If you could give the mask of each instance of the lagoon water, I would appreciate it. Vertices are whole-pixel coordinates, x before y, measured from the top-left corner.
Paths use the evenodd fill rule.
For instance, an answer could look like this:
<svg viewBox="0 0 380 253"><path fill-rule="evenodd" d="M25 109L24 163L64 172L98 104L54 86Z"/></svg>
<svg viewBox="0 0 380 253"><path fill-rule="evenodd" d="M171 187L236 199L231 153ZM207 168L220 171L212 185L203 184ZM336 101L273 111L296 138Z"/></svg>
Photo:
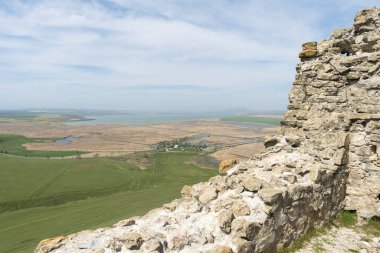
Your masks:
<svg viewBox="0 0 380 253"><path fill-rule="evenodd" d="M76 126L81 125L87 125L110 124L116 124L139 125L143 125L164 123L179 122L198 120L213 119L218 119L223 117L230 116L225 114L200 114L184 113L180 114L170 113L166 114L132 114L110 115L105 115L85 116L86 120L82 121L77 121L65 122L66 125Z"/></svg>
<svg viewBox="0 0 380 253"><path fill-rule="evenodd" d="M56 140L55 143L60 144L65 144L63 145L71 144L74 139L74 136L70 135L71 136L68 136L62 139Z"/></svg>

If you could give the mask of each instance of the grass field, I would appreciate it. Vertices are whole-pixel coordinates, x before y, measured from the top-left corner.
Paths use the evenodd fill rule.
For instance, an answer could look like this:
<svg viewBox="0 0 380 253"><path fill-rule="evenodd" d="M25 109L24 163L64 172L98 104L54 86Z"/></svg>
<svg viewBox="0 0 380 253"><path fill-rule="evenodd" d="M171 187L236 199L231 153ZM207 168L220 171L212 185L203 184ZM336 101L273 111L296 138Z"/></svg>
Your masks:
<svg viewBox="0 0 380 253"><path fill-rule="evenodd" d="M192 184L206 180L210 177L217 174L217 170L199 167L197 160L205 160L203 155L196 151L173 152L155 152L151 151L118 158L58 159L25 158L0 155L0 253L17 253L32 252L40 240L46 238L104 226L109 226L122 219L136 215L141 215L154 207L158 207L179 196L180 189L186 184ZM139 161L142 156L145 160L143 171L134 161Z"/></svg>
<svg viewBox="0 0 380 253"><path fill-rule="evenodd" d="M242 117L227 117L219 119L222 121L229 122L233 122L252 123L258 123L274 125L280 125L282 118L276 117L258 117L244 116L246 117L240 116Z"/></svg>
<svg viewBox="0 0 380 253"><path fill-rule="evenodd" d="M57 157L73 156L81 154L85 152L73 151L46 151L28 150L22 145L27 143L40 142L51 142L56 140L54 139L44 139L28 138L24 136L20 135L10 134L0 134L0 153L11 155L29 157L46 157L44 158Z"/></svg>

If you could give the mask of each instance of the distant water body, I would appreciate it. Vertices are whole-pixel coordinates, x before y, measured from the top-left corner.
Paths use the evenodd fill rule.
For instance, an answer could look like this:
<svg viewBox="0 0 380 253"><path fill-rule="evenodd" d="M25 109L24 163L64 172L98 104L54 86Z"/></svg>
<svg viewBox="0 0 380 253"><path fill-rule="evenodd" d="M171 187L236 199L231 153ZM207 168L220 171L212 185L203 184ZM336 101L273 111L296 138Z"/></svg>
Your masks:
<svg viewBox="0 0 380 253"><path fill-rule="evenodd" d="M116 115L107 115L85 116L85 121L77 121L65 122L66 125L76 126L83 125L115 124L138 125L144 125L164 123L183 122L188 121L199 120L214 119L218 119L229 115L223 114L188 114L184 113L182 114L134 114L126 115L128 114Z"/></svg>
<svg viewBox="0 0 380 253"><path fill-rule="evenodd" d="M70 135L71 136L68 136L62 139L56 140L55 143L60 144L65 144L63 145L71 144L74 139L74 137Z"/></svg>

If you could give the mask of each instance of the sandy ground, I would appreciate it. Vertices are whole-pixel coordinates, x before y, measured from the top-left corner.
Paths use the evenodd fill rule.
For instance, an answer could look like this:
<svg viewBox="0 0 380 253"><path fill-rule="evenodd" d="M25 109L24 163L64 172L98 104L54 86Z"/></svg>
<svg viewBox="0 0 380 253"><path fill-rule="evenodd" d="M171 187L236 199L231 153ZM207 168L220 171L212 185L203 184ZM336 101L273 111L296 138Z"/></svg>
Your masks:
<svg viewBox="0 0 380 253"><path fill-rule="evenodd" d="M30 143L25 145L28 149L35 150L70 150L87 151L91 153L85 156L112 156L153 149L153 145L165 140L171 140L183 137L194 137L204 135L202 139L208 142L210 146L215 147L220 150L213 155L219 160L230 158L240 158L240 160L246 159L263 150L263 145L247 139L273 135L277 132L278 128L270 128L254 129L250 127L234 125L215 120L203 120L190 122L147 125L138 126L128 125L96 125L68 126L62 123L48 122L20 122L0 124L0 133L11 133L20 134L32 138L63 138L69 136L75 136L73 142L69 144L47 143Z"/></svg>

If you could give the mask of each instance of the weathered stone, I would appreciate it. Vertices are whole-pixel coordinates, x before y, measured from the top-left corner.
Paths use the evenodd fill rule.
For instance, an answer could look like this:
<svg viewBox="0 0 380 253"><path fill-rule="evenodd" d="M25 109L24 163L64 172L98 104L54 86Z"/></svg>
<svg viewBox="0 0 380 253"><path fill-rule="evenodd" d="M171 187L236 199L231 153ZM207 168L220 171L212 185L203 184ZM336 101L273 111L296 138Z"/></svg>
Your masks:
<svg viewBox="0 0 380 253"><path fill-rule="evenodd" d="M318 50L303 50L299 55L300 58L302 59L314 57L318 55Z"/></svg>
<svg viewBox="0 0 380 253"><path fill-rule="evenodd" d="M301 144L301 138L297 136L286 136L285 139L287 143L293 147L299 147ZM303 115L306 115L306 113L305 111ZM303 118L305 118L305 116L300 117Z"/></svg>
<svg viewBox="0 0 380 253"><path fill-rule="evenodd" d="M120 252L122 248L122 243L118 240L112 240L107 247L113 251L114 252Z"/></svg>
<svg viewBox="0 0 380 253"><path fill-rule="evenodd" d="M244 219L233 219L231 228L233 232L233 234L247 240L254 240L255 236L257 236L262 226L259 223L252 221Z"/></svg>
<svg viewBox="0 0 380 253"><path fill-rule="evenodd" d="M131 233L126 233L122 235L119 239L119 240L123 242L124 246L128 249L135 250L140 249L141 245L143 244L143 240L140 234L135 232L129 232Z"/></svg>
<svg viewBox="0 0 380 253"><path fill-rule="evenodd" d="M235 252L240 253L254 253L256 248L255 247L255 242L249 241L243 241L245 242L241 241L243 242L237 244L237 251Z"/></svg>
<svg viewBox="0 0 380 253"><path fill-rule="evenodd" d="M91 253L105 253L105 249L101 248L97 249L95 249L91 250Z"/></svg>
<svg viewBox="0 0 380 253"><path fill-rule="evenodd" d="M199 202L192 199L191 201L187 201L182 203L181 204L178 208L181 208L185 210L190 213L196 213L202 211L203 207L202 206Z"/></svg>
<svg viewBox="0 0 380 253"><path fill-rule="evenodd" d="M162 243L158 240L150 240L144 243L144 249L143 247L144 252L152 252L159 253L163 252L163 247Z"/></svg>
<svg viewBox="0 0 380 253"><path fill-rule="evenodd" d="M187 237L185 235L177 234L168 237L168 248L172 250L176 250L181 249L187 245L188 245L189 242Z"/></svg>
<svg viewBox="0 0 380 253"><path fill-rule="evenodd" d="M230 247L217 245L218 246L214 246L212 249L205 251L203 252L205 253L231 253L233 252L231 248Z"/></svg>
<svg viewBox="0 0 380 253"><path fill-rule="evenodd" d="M272 147L278 144L279 142L280 141L276 138L271 138L273 137L265 139L264 144L265 147L268 148Z"/></svg>
<svg viewBox="0 0 380 253"><path fill-rule="evenodd" d="M368 60L368 56L362 56L352 55L354 56L349 56L344 58L340 60L340 64L344 66L348 66L349 67L355 64L357 64Z"/></svg>
<svg viewBox="0 0 380 253"><path fill-rule="evenodd" d="M179 201L175 201L177 200L173 201L170 203L164 204L163 207L165 209L172 211L176 210L177 206L179 203Z"/></svg>
<svg viewBox="0 0 380 253"><path fill-rule="evenodd" d="M258 195L266 204L271 205L275 203L277 203L282 200L282 191L274 188L263 188L265 189L261 189L258 193Z"/></svg>
<svg viewBox="0 0 380 253"><path fill-rule="evenodd" d="M173 224L178 224L178 220L174 217L166 216L162 217L160 219L164 227L166 226L175 225Z"/></svg>
<svg viewBox="0 0 380 253"><path fill-rule="evenodd" d="M295 175L291 174L287 174L283 176L283 178L291 183L292 183L292 184L297 182L297 177Z"/></svg>
<svg viewBox="0 0 380 253"><path fill-rule="evenodd" d="M60 247L65 239L65 237L61 236L57 236L59 237L55 237L42 240L38 245L36 250L34 251L37 253L46 253L51 252L51 251Z"/></svg>
<svg viewBox="0 0 380 253"><path fill-rule="evenodd" d="M114 224L113 227L123 227L135 225L136 224L135 220L139 217L134 217L132 218L127 219L117 222L119 223Z"/></svg>
<svg viewBox="0 0 380 253"><path fill-rule="evenodd" d="M210 182L215 185L216 188L218 192L223 193L228 189L228 185L227 182L226 177L219 175L210 179ZM240 171L240 166L239 169Z"/></svg>
<svg viewBox="0 0 380 253"><path fill-rule="evenodd" d="M334 29L332 33L332 36L335 38L341 38L344 34L346 31L345 29Z"/></svg>
<svg viewBox="0 0 380 253"><path fill-rule="evenodd" d="M78 249L90 249L94 246L95 242L96 241L87 241L83 243L81 243L78 247Z"/></svg>
<svg viewBox="0 0 380 253"><path fill-rule="evenodd" d="M261 179L260 181L259 179L252 177L246 177L248 178L243 178L242 183L243 186L245 190L253 192L256 192L261 189L262 185Z"/></svg>
<svg viewBox="0 0 380 253"><path fill-rule="evenodd" d="M354 25L355 27L359 27L367 24L372 21L373 21L373 18L369 15L368 14L367 10L364 10L360 12L355 16Z"/></svg>
<svg viewBox="0 0 380 253"><path fill-rule="evenodd" d="M308 175L310 179L311 180L316 182L317 183L323 181L324 178L326 174L326 171L322 169L317 168L313 168Z"/></svg>
<svg viewBox="0 0 380 253"><path fill-rule="evenodd" d="M226 175L228 171L229 170L235 166L237 163L238 165L238 161L234 159L228 159L224 160L220 163L219 168L219 173L222 175Z"/></svg>
<svg viewBox="0 0 380 253"><path fill-rule="evenodd" d="M347 159L348 157L347 153L345 149L341 148L342 149L339 149L336 153L334 160L334 164L339 166L347 163Z"/></svg>
<svg viewBox="0 0 380 253"><path fill-rule="evenodd" d="M184 197L192 197L194 194L193 188L190 186L186 185L182 188L181 193L181 195Z"/></svg>
<svg viewBox="0 0 380 253"><path fill-rule="evenodd" d="M206 204L212 200L216 199L218 194L216 189L213 187L208 187L201 193L199 197L199 201L203 204Z"/></svg>
<svg viewBox="0 0 380 253"><path fill-rule="evenodd" d="M301 59L306 58L316 57L318 53L317 46L317 42L306 42L308 43L304 43L302 46L303 49L302 52L300 52L299 56Z"/></svg>
<svg viewBox="0 0 380 253"><path fill-rule="evenodd" d="M317 47L318 43L314 41L310 42L307 42L302 44L302 49L305 50L317 50Z"/></svg>
<svg viewBox="0 0 380 253"><path fill-rule="evenodd" d="M240 202L237 202L232 205L232 211L235 217L243 216L248 215L250 215L250 209L248 205L244 203Z"/></svg>
<svg viewBox="0 0 380 253"><path fill-rule="evenodd" d="M226 210L222 210L224 211L221 211L218 217L219 226L223 232L228 233L232 232L231 231L231 224L234 218L235 218L232 211Z"/></svg>

